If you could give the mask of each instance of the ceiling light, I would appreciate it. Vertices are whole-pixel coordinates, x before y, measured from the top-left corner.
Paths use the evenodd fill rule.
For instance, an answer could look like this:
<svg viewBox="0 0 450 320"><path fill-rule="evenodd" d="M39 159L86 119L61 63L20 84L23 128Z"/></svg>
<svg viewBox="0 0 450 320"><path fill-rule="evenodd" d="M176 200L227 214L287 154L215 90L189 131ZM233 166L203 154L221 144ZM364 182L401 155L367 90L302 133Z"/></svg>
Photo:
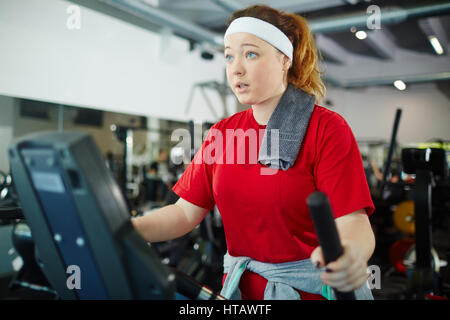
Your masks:
<svg viewBox="0 0 450 320"><path fill-rule="evenodd" d="M399 90L402 91L406 89L406 84L401 80L397 80L394 82L394 86Z"/></svg>
<svg viewBox="0 0 450 320"><path fill-rule="evenodd" d="M363 40L367 38L367 33L364 31L357 31L355 35L358 39Z"/></svg>
<svg viewBox="0 0 450 320"><path fill-rule="evenodd" d="M442 55L444 52L444 51L437 37L433 36L428 36L429 41L431 44L433 48L438 55Z"/></svg>

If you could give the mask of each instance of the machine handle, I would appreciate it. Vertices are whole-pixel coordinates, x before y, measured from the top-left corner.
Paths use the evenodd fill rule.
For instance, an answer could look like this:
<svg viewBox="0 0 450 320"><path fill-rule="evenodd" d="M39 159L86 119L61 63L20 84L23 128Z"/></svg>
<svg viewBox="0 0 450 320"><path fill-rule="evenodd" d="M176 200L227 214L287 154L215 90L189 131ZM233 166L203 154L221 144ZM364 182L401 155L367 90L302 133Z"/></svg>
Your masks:
<svg viewBox="0 0 450 320"><path fill-rule="evenodd" d="M343 251L330 205L327 196L321 192L314 192L307 198L307 202L318 238L322 251L325 262L327 264L338 259L342 255ZM349 292L341 292L335 289L333 289L338 300L355 300L355 296L353 291Z"/></svg>

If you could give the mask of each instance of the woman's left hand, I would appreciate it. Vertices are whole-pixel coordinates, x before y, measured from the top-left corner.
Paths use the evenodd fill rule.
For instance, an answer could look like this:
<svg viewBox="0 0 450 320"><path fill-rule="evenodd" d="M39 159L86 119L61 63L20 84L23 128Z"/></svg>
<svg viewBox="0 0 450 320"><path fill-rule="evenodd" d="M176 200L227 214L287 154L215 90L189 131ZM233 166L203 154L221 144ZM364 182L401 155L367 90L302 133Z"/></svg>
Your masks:
<svg viewBox="0 0 450 320"><path fill-rule="evenodd" d="M352 241L342 241L343 253L336 261L331 262L325 266L321 248L319 245L311 254L311 262L318 268L326 267L325 271L321 275L322 280L325 284L342 292L347 292L355 290L363 286L370 275L367 270L368 266L363 254L358 250L359 246L352 245Z"/></svg>

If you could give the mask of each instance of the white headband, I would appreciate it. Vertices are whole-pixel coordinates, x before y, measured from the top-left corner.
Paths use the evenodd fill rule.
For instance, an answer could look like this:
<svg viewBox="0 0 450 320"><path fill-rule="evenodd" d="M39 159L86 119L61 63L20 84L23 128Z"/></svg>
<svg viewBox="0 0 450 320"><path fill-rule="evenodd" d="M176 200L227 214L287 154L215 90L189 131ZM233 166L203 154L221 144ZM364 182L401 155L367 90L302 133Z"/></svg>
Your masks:
<svg viewBox="0 0 450 320"><path fill-rule="evenodd" d="M292 62L293 56L293 46L291 42L287 36L279 29L273 25L263 20L251 17L241 17L232 21L232 22L226 31L224 36L224 40L229 35L236 33L243 32L252 34L264 40L285 54Z"/></svg>

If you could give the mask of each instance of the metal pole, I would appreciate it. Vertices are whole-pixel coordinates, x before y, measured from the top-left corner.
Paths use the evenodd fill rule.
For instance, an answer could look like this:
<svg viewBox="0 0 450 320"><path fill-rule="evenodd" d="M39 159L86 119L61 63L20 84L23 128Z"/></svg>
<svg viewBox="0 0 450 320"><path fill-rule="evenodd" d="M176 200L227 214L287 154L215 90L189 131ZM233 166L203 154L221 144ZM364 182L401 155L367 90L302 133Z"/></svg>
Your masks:
<svg viewBox="0 0 450 320"><path fill-rule="evenodd" d="M62 132L63 131L64 121L64 106L60 104L58 107L58 132Z"/></svg>
<svg viewBox="0 0 450 320"><path fill-rule="evenodd" d="M396 146L396 138L402 111L402 109L398 109L397 108L395 117L393 130L390 143L388 155L383 173L383 179L381 183L380 190L380 197L383 198L383 194L384 188L386 184L387 175L391 165L392 157L394 151Z"/></svg>

